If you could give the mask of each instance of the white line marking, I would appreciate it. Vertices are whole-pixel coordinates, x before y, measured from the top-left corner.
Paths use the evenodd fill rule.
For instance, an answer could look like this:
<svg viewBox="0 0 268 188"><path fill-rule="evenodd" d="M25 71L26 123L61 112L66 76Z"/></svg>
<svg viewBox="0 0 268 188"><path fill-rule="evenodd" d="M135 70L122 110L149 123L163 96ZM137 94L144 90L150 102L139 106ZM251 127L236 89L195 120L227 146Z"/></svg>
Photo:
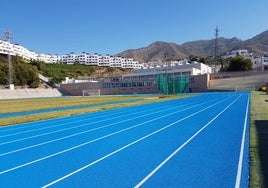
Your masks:
<svg viewBox="0 0 268 188"><path fill-rule="evenodd" d="M29 146L22 148L21 148L7 152L0 154L0 157L6 155L21 151L32 148L44 145L50 143L68 138L86 133L101 129L105 128L121 123L136 119L147 116L164 111L174 109L179 107L177 106L175 107L167 108L162 110L147 114L141 116L137 116L133 118L128 119L110 124L104 126L98 127L81 132L69 135L52 140ZM56 133L64 131L78 128L102 122L109 121L116 118L123 117L135 114L137 114L137 113L136 111L135 113L131 113L127 115L124 115L111 118L93 122L74 127L66 128L67 129L62 129L55 131L49 132L42 134L37 135L19 139L6 142L2 143L0 143L0 146L20 141L22 141L47 135ZM143 113L149 111L153 110L151 109L147 110L139 111L138 113ZM191 106L194 107L207 103L208 101L204 102L203 102L197 105ZM186 104L180 104L179 108L185 105L187 105ZM188 105L195 102L192 102L187 104ZM159 109L157 108L159 107L155 108L153 109ZM187 109L186 107L185 111Z"/></svg>
<svg viewBox="0 0 268 188"><path fill-rule="evenodd" d="M13 171L20 168L33 164L41 161L67 152L81 147L89 144L103 139L120 133L126 131L140 126L147 123L163 118L180 112L185 110L193 108L194 106L192 106L178 111L158 117L136 125L123 129L112 133L95 139L75 146L50 155L37 159L33 161L28 162L18 166L5 170L0 172L0 175L8 172ZM202 110L200 112L217 104L227 99L225 99L221 101L214 104L209 107L205 108ZM202 105L200 104L196 105L195 106L197 106ZM204 103L206 103L205 101Z"/></svg>
<svg viewBox="0 0 268 188"><path fill-rule="evenodd" d="M121 151L141 141L166 129L182 121L202 112L224 101L228 99L224 99L214 104L196 112L189 115L183 118L157 130L149 134L122 147L100 158L74 171L58 179L57 179L50 183L43 186L42 188L45 188L55 184L77 173L99 162Z"/></svg>
<svg viewBox="0 0 268 188"><path fill-rule="evenodd" d="M150 178L164 165L174 156L182 149L193 139L201 132L207 127L216 119L224 112L234 103L240 98L240 96L237 98L231 103L226 107L212 119L200 129L192 136L178 148L171 154L161 163L152 171L143 179L135 186L135 188L139 188L141 186Z"/></svg>
<svg viewBox="0 0 268 188"><path fill-rule="evenodd" d="M66 125L73 123L76 123L81 122L86 120L84 119L80 119L78 120L69 122L71 121L69 121L65 123L59 124L48 126L43 127L35 129L28 130L20 132L12 133L13 134L4 135L0 136L0 138L9 137L17 135L19 135L32 132L43 130L47 129L61 126Z"/></svg>
<svg viewBox="0 0 268 188"><path fill-rule="evenodd" d="M246 111L244 122L243 135L242 134L241 144L239 160L237 172L235 188L239 188L240 186L241 180L242 168L243 162L244 150L245 142L245 138L247 123L248 116L249 104L249 95L248 97Z"/></svg>
<svg viewBox="0 0 268 188"><path fill-rule="evenodd" d="M27 126L29 125L27 124L31 124L34 122L23 123L19 124L15 124L7 126L4 126L0 127L0 128L0 133L7 132L20 129L28 128L38 126L44 124L48 123L47 122L47 121L51 121L52 119L53 123L57 122L66 121L66 118L71 118L73 120L78 119L82 119L78 116L83 115L87 115L86 113L84 114L79 114L75 116L71 116L59 117L47 120L39 120L38 123L40 124L35 124ZM115 115L119 113L117 112L116 112ZM108 114L109 117L110 115L111 117L111 114ZM107 116L108 115L104 115L105 116ZM1 130L1 129L5 129L3 130ZM94 117L93 119L95 119Z"/></svg>
<svg viewBox="0 0 268 188"><path fill-rule="evenodd" d="M29 125L31 126L16 127L13 129L1 130L0 133L6 132L10 132L14 130L16 131L16 132L17 133L12 133L4 135L0 135L0 138L5 137L7 137L15 135L22 134L30 132L32 132L49 128L56 127L72 123L77 122L86 121L90 120L97 119L101 118L102 119L107 116L111 116L116 117L115 115L122 114L127 114L124 112L125 113L120 112L116 112L112 114L101 115L103 116L96 116L98 117L91 116L86 118L82 118L78 116L74 116L70 117L71 116L57 118L55 119L57 123L58 122L62 122L60 121L66 122L66 118L71 118L72 121L70 123L70 121L66 123L50 126L34 129L18 132L17 131L18 129L23 129L33 127L38 127L43 124L46 124L46 121L41 119L40 124ZM144 110L146 111L150 111L151 109L150 107L148 110ZM49 123L51 123L55 124L55 122L53 121ZM136 110L134 114L137 113ZM13 126L8 126L8 127L12 127ZM155 108L159 108L161 107L157 107ZM81 114L84 115L86 114ZM50 121L49 119L48 121ZM16 125L12 125L14 126ZM7 128L6 126L5 128Z"/></svg>
<svg viewBox="0 0 268 188"><path fill-rule="evenodd" d="M164 111L173 109L178 107L172 107L166 109L139 116L134 117L129 119L125 119L121 121L106 125L99 127L94 128L81 132L80 132L62 137L44 142L37 144L14 150L0 154L0 157L14 153L21 151L22 151L40 146L58 141L83 134L105 128L110 127L117 124L129 121L143 117L149 116L153 114L159 113ZM46 133L42 134L41 135L42 136L50 134L59 132L76 128L85 126L89 124L85 124L80 126L63 129L56 131ZM23 139L19 139L17 140L4 143L0 144L1 145L3 145L19 141L25 140L31 138L39 137L40 135L35 135L37 136L28 137ZM89 123L92 124L98 123L100 122L107 121L115 118L111 118L109 119L103 120L92 123ZM193 107L201 105L202 104L197 104L199 105L191 106ZM177 112L176 113L183 111L181 110ZM174 112L170 114L174 114ZM202 103L203 104L207 102ZM118 115L117 117L119 117ZM123 115L122 117L124 117Z"/></svg>
<svg viewBox="0 0 268 188"><path fill-rule="evenodd" d="M40 128L23 131L4 135L0 135L0 138L13 136L16 135L32 132L38 131L61 126L75 123L85 121L102 118L100 119L103 121L99 121L99 122L106 121L113 119L119 118L121 117L128 116L141 113L148 111L152 111L152 109L152 108L147 109L146 107L146 110L139 111L135 111L131 113L122 112L118 112L111 114L107 114L102 116L94 117L82 118L82 119L78 117L73 118L72 117L72 121L69 121L66 123L58 124L50 126L48 126ZM27 128L35 126L39 126L45 123L46 122L41 122L41 124L24 127L21 128ZM107 119L103 120L106 116L112 116L112 118ZM157 106L153 108L153 109L157 109L162 108L161 106ZM181 106L188 104L186 103L181 103L183 104L178 104ZM60 121L66 121L66 119L60 119ZM80 119L78 120L73 121L73 119ZM36 136L36 135L32 137L29 138L35 138ZM18 141L23 141L20 139L18 139ZM11 143L16 141L10 141L10 143ZM119 116L118 115L118 114L124 114ZM15 129L11 129L10 131L12 131ZM172 102L172 104L177 102L175 101L176 102ZM19 129L18 126L16 129ZM193 102L192 102L190 103L195 103ZM60 122L58 121L57 121L55 122ZM79 126L78 126L76 127L81 127ZM7 130L5 131L9 131L9 130ZM3 130L2 132L4 132ZM1 142L0 144L1 146ZM118 116L115 116L116 115Z"/></svg>
<svg viewBox="0 0 268 188"><path fill-rule="evenodd" d="M55 133L67 130L74 129L86 126L97 123L108 121L115 119L132 115L142 113L149 111L152 111L152 109L147 109L149 110L137 111L136 111L132 113L115 113L118 114L123 114L125 115L115 116L114 114L110 115L105 115L108 116L112 116L112 118L105 119L103 115L103 117L92 118L92 117L84 119L76 121L68 121L67 123L59 124L43 128L40 129L47 129L48 128L61 126L65 125L72 124L83 121L87 121L95 119L101 118L101 120L90 123L83 124L79 126L76 126L76 123L74 126L67 128L58 130L45 133L33 136L23 138L6 142L2 143L0 143L0 145L3 145L16 142L25 140L38 137L40 136L44 136L46 135ZM35 130L39 130L39 129L35 129L32 131L27 131L19 132L19 134L30 132L32 132ZM3 136L0 136L0 138L9 136L18 135L14 133L12 134L7 135ZM160 107L156 107L158 108L153 108L155 109L162 108ZM171 107L174 108L176 107Z"/></svg>
<svg viewBox="0 0 268 188"><path fill-rule="evenodd" d="M114 116L111 118L106 119L102 117L102 119L98 121L96 121L89 123L84 124L77 126L76 125L71 127L54 131L48 132L41 134L28 137L18 139L1 143L0 142L0 146L12 143L26 140L43 136L60 132L68 130L75 129L83 127L94 124L102 122L108 121L119 118L132 115L139 113L143 113L147 111L151 111L151 109L143 111L141 111L137 112L128 114L126 116L125 112L124 115L118 116ZM60 125L64 125L72 123L76 123L79 121L74 121L76 122L68 122L64 124L60 124ZM82 120L85 121L92 120L94 118L90 119ZM175 108L174 106L173 108Z"/></svg>
<svg viewBox="0 0 268 188"><path fill-rule="evenodd" d="M20 129L24 129L34 127L39 126L43 124L47 124L48 121L55 124L57 122L66 121L67 118L71 118L73 123L74 121L72 120L79 119L79 120L81 119L80 115L87 116L88 114L86 113L84 114L79 114L75 116L72 116L60 117L47 120L42 120L38 121L38 124L35 124L35 122L28 122L19 124L15 124L7 126L0 126L0 133L7 132L9 132ZM91 119L102 118L106 116L111 116L119 114L122 114L122 112L117 112L118 109L115 109L113 114L109 113L110 114L102 114L101 116L97 117L92 116L85 118L87 119ZM153 105L157 107L155 108L161 108L156 106L160 103L162 102L158 102L158 104L156 102L157 105ZM132 106L134 107L130 110L133 111L136 106ZM143 105L146 107L147 104L145 104ZM178 102L176 101L172 102L174 103ZM151 109L153 108L151 107L147 107ZM108 111L102 111L105 113ZM98 113L99 112L94 112L94 113ZM93 113L89 113L92 114L94 114ZM84 120L86 119L84 118L83 118ZM31 124L33 125L28 125ZM1 134L0 136L2 136ZM125 115L125 112L124 113Z"/></svg>

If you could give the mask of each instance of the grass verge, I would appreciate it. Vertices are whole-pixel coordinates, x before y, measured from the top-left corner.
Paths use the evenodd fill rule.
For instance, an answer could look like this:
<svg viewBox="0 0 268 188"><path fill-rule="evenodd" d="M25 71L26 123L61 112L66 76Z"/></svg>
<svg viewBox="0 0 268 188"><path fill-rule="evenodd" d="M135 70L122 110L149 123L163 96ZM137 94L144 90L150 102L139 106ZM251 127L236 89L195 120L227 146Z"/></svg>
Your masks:
<svg viewBox="0 0 268 188"><path fill-rule="evenodd" d="M148 98L141 96L111 96L89 97L72 97L50 98L24 99L14 100L0 100L0 114L19 112L48 109L55 109L59 108L59 110L57 111L42 113L11 117L5 118L1 118L0 125L1 126L9 125L28 122L43 120L60 117L75 115L112 109L144 104L169 100L176 98L184 98L190 95L175 95L173 96L155 96ZM77 109L65 110L60 110L60 108L67 107L82 105L88 105L91 104L100 104L97 106L89 107ZM114 104L106 104L104 103L115 102Z"/></svg>
<svg viewBox="0 0 268 188"><path fill-rule="evenodd" d="M268 155L268 96L263 92L259 92L255 91L251 93L251 102L250 125L250 188L261 187L268 187L268 183L267 180L268 176L267 172L268 168L268 161L267 163Z"/></svg>

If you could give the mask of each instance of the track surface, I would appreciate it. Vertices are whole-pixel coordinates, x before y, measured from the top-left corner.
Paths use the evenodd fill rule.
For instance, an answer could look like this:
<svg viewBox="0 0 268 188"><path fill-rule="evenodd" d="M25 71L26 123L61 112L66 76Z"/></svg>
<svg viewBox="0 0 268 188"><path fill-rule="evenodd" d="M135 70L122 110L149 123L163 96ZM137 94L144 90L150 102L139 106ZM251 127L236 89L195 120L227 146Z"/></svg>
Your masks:
<svg viewBox="0 0 268 188"><path fill-rule="evenodd" d="M0 187L110 187L227 187L248 187L249 123L249 93L235 92L215 93L202 94L196 97L105 111L49 120L16 125L0 128Z"/></svg>

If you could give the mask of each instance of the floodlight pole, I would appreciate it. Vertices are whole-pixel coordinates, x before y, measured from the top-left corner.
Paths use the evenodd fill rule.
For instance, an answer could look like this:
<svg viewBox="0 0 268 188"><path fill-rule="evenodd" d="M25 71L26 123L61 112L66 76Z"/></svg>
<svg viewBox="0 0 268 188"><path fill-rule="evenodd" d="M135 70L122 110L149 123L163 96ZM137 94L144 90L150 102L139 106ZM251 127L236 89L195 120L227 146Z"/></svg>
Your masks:
<svg viewBox="0 0 268 188"><path fill-rule="evenodd" d="M219 32L218 25L215 30L215 68L216 70L216 66L218 62L218 41L219 33L218 35Z"/></svg>
<svg viewBox="0 0 268 188"><path fill-rule="evenodd" d="M165 63L166 67L165 68L166 82L166 91L167 93L165 94L169 95L168 88L169 88L168 83L168 67L167 56L167 52L165 52L164 55L164 59L166 62Z"/></svg>
<svg viewBox="0 0 268 188"><path fill-rule="evenodd" d="M169 87L168 82L168 64L166 60L166 90L168 96L169 94L169 90L168 92Z"/></svg>
<svg viewBox="0 0 268 188"><path fill-rule="evenodd" d="M10 90L14 90L13 77L12 65L11 56L11 45L12 33L10 31L6 31L5 33L5 37L8 42L9 42L8 53L8 66L9 70L8 68L9 76L9 88Z"/></svg>

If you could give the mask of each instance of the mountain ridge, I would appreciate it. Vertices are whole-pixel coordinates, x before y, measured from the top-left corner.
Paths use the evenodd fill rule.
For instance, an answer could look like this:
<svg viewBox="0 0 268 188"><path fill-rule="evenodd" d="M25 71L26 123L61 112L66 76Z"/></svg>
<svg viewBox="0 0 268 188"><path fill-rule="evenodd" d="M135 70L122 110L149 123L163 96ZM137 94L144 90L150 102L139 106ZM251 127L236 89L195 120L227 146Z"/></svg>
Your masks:
<svg viewBox="0 0 268 188"><path fill-rule="evenodd" d="M208 40L198 40L194 41L186 42L180 45L172 42L156 41L145 47L140 48L136 49L132 49L126 50L116 55L128 58L132 58L140 62L159 61L165 61L182 59L190 56L190 55L202 57L214 56L215 52L215 39ZM237 49L247 49L250 51L259 53L264 52L268 52L268 30L255 36L250 39L244 41L236 37L230 38L226 38L222 37L218 38L218 54L221 55L229 51Z"/></svg>

